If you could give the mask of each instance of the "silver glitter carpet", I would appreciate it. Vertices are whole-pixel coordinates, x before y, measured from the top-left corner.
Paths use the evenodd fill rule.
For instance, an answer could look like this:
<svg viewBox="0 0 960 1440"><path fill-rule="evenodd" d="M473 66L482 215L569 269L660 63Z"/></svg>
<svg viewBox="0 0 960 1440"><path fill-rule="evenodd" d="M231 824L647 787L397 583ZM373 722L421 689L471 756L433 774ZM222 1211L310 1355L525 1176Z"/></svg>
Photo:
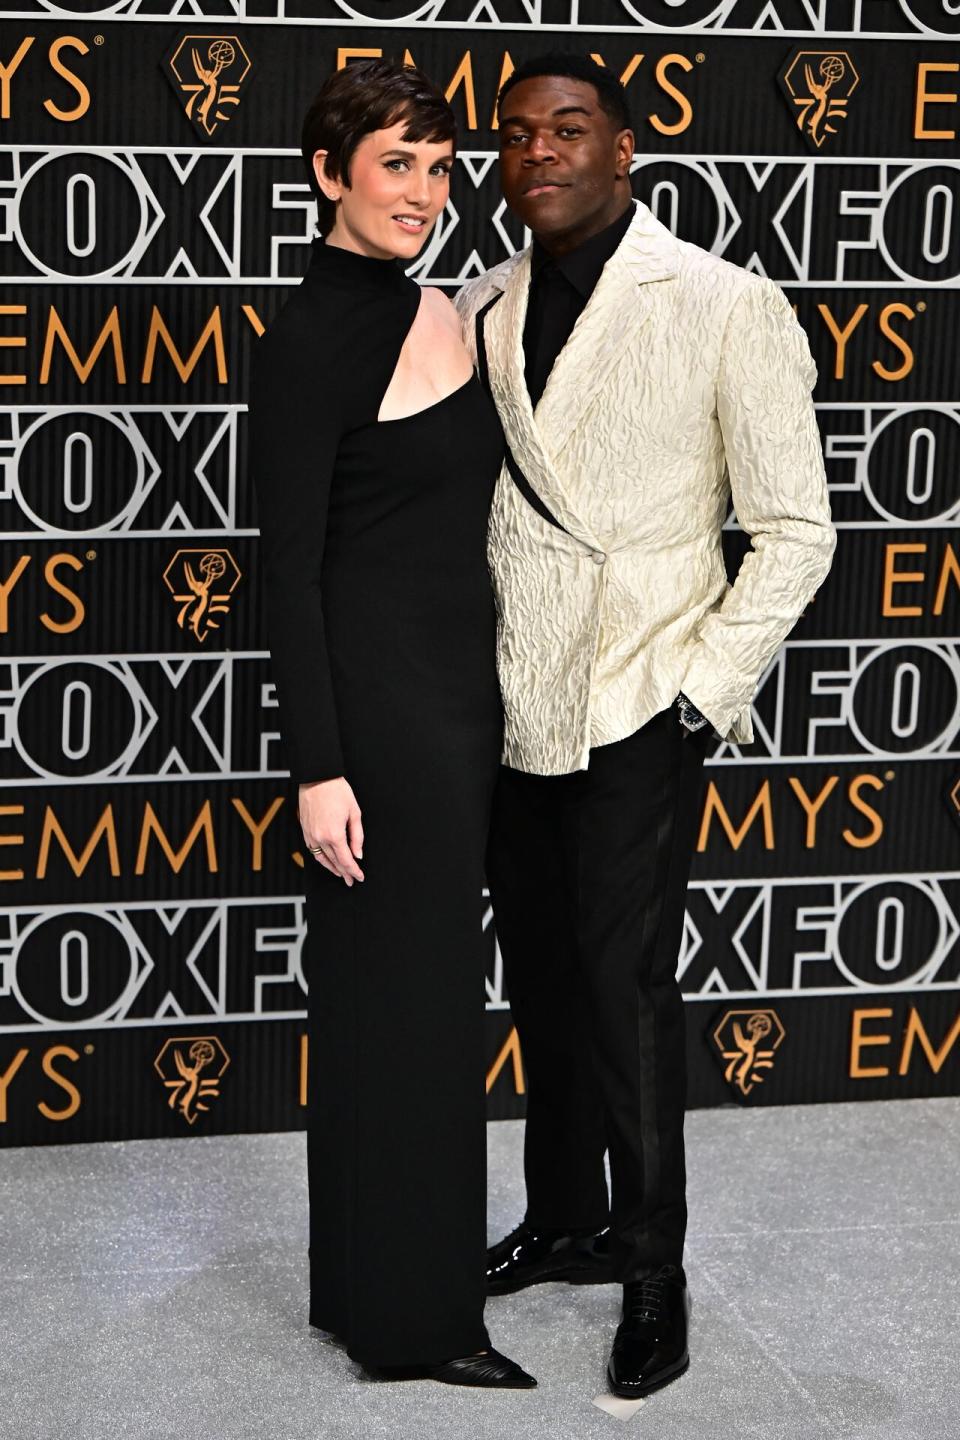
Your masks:
<svg viewBox="0 0 960 1440"><path fill-rule="evenodd" d="M538 1375L539 1388L531 1392L475 1393L430 1382L384 1383L366 1379L340 1348L309 1329L305 1319L306 1188L302 1134L7 1150L0 1157L0 1436L16 1440L259 1440L583 1440L623 1433L674 1440L954 1440L960 1433L960 1099L748 1111L695 1112L688 1119L691 1223L687 1265L694 1305L691 1371L620 1420L596 1408L619 1301L616 1288L549 1285L489 1302L487 1318L493 1342ZM519 1122L490 1126L490 1235L511 1229L522 1213Z"/></svg>

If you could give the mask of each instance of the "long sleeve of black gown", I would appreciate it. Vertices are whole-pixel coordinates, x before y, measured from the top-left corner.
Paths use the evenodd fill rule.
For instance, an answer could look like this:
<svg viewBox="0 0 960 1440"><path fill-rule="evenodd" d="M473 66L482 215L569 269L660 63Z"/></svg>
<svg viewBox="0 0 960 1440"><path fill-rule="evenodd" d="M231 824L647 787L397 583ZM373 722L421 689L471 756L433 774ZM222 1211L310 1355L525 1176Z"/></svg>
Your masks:
<svg viewBox="0 0 960 1440"><path fill-rule="evenodd" d="M322 574L331 493L336 491L338 448L349 431L374 420L420 301L420 287L406 276L397 261L377 261L316 241L307 275L255 346L249 400L250 461L258 508L261 568L269 642L283 737L293 779L304 784L344 775L344 758L324 622Z"/></svg>
<svg viewBox="0 0 960 1440"><path fill-rule="evenodd" d="M326 367L310 369L304 359L317 348L289 307L276 331L258 342L255 352L249 410L250 457L257 499L260 533L260 554L272 664L291 775L299 783L326 780L343 774L343 759L325 635L321 591L321 574L330 490L342 422L341 399Z"/></svg>

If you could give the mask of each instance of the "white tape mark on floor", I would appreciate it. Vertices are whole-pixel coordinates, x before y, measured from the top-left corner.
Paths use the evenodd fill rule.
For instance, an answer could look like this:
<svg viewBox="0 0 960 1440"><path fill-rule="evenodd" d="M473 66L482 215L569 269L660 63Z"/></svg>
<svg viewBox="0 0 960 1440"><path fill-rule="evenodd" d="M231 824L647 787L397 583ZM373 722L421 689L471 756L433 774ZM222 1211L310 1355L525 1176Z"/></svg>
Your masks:
<svg viewBox="0 0 960 1440"><path fill-rule="evenodd" d="M645 1403L643 1399L631 1400L608 1394L604 1394L594 1398L593 1403L596 1407L615 1418L626 1421L632 1418Z"/></svg>

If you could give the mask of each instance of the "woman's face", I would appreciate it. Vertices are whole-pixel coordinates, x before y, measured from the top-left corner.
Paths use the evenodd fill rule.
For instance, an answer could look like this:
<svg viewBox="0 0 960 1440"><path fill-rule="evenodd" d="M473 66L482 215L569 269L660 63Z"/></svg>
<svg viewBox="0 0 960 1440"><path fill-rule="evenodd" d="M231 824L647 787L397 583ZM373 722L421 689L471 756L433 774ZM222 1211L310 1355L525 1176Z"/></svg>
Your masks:
<svg viewBox="0 0 960 1440"><path fill-rule="evenodd" d="M340 201L336 221L326 242L376 258L411 259L417 255L447 200L454 156L452 142L405 141L401 138L408 122L404 119L390 128L369 133L360 141L350 163L350 187L330 180L323 170L324 151L315 152L314 167L318 182L329 198Z"/></svg>

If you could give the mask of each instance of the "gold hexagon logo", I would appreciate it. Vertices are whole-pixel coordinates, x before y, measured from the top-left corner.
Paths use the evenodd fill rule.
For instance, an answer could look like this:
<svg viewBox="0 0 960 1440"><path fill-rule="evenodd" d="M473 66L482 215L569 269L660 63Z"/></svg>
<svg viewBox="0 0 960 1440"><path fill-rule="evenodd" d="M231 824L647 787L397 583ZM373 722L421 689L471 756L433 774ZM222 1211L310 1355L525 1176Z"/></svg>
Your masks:
<svg viewBox="0 0 960 1440"><path fill-rule="evenodd" d="M793 53L779 77L785 98L795 116L797 127L815 150L819 150L828 138L838 133L839 123L847 118L849 100L861 79L848 51L836 50L801 50Z"/></svg>
<svg viewBox="0 0 960 1440"><path fill-rule="evenodd" d="M221 124L228 122L235 114L240 98L239 93L251 70L251 61L238 36L206 33L183 35L169 53L164 64L165 73L184 104L185 113L199 133L207 138L212 137Z"/></svg>
<svg viewBox="0 0 960 1440"><path fill-rule="evenodd" d="M219 1096L220 1081L231 1060L218 1036L191 1036L166 1039L154 1062L154 1066L169 1093L168 1107L177 1111L188 1124L194 1125L199 1112L209 1111L208 1101Z"/></svg>
<svg viewBox="0 0 960 1440"><path fill-rule="evenodd" d="M785 1029L776 1012L772 1009L728 1010L714 1030L713 1041L724 1063L724 1078L744 1096L749 1095L756 1085L761 1084L774 1064L774 1056L785 1037Z"/></svg>
<svg viewBox="0 0 960 1440"><path fill-rule="evenodd" d="M202 643L211 630L220 628L219 618L228 613L232 594L241 578L241 570L228 549L199 549L178 549L163 573L163 579L178 605L177 625L182 629L189 631Z"/></svg>

